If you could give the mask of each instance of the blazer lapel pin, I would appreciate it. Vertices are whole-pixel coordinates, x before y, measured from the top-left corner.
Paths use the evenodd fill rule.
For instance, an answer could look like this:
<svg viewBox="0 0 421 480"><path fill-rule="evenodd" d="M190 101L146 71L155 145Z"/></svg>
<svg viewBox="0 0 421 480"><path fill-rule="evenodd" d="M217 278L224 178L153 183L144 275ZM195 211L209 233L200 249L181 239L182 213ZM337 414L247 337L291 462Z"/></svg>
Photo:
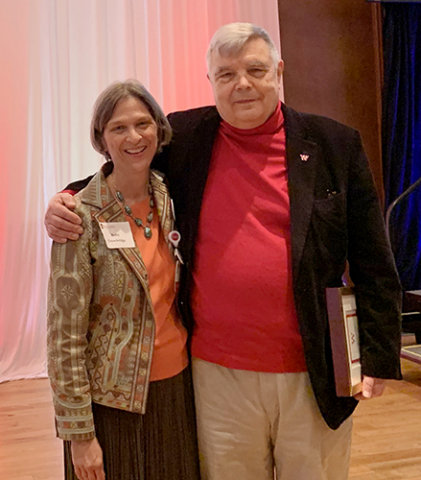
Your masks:
<svg viewBox="0 0 421 480"><path fill-rule="evenodd" d="M300 156L301 161L306 162L308 161L309 157L309 155L305 153L301 153Z"/></svg>

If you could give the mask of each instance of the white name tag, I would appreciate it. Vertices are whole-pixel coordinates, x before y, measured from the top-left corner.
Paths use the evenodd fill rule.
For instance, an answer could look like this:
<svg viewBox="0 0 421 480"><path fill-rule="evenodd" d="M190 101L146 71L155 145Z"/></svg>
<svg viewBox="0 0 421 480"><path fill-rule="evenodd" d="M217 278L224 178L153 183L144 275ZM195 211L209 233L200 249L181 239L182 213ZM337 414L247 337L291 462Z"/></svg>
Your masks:
<svg viewBox="0 0 421 480"><path fill-rule="evenodd" d="M127 248L134 248L135 244L133 236L131 230L129 222L118 222L104 223L100 222L99 224L105 239L108 249Z"/></svg>

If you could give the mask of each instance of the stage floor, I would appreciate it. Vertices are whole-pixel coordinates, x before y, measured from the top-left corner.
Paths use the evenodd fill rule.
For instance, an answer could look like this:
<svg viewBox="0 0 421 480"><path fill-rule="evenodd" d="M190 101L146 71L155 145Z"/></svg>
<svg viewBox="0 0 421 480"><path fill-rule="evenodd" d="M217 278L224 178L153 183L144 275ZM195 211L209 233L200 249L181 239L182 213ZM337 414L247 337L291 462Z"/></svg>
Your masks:
<svg viewBox="0 0 421 480"><path fill-rule="evenodd" d="M385 393L381 398L360 402L354 417L354 426L350 478L354 480L421 480L421 366L402 358L404 382L388 381ZM49 387L47 379L11 381L0 385L0 479L9 480L62 480L62 442L55 438L53 412Z"/></svg>

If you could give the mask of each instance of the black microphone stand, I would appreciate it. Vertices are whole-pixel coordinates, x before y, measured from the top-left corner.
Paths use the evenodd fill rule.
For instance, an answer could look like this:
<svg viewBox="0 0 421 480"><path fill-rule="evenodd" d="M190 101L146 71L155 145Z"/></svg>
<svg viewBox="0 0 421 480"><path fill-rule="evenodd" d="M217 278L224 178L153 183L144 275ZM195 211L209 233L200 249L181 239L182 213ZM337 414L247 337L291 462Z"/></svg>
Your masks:
<svg viewBox="0 0 421 480"><path fill-rule="evenodd" d="M390 218L392 211L395 207L418 187L421 183L421 177L417 180L411 185L399 196L390 204L386 212L385 223L386 221L386 233L390 244L391 244L390 239Z"/></svg>
<svg viewBox="0 0 421 480"><path fill-rule="evenodd" d="M413 291L407 291L403 292L403 304L402 308L403 320L405 319L405 326L407 325L409 331L415 334L417 345L421 343L421 324L419 319L421 310L421 290L415 290ZM400 203L420 185L421 185L421 177L420 177L390 204L386 212L385 222L386 224L386 233L391 246L390 229L390 218L393 209ZM421 363L421 352L406 352L406 350L410 350L414 348L419 348L419 345L416 347L403 347L401 355L402 357Z"/></svg>

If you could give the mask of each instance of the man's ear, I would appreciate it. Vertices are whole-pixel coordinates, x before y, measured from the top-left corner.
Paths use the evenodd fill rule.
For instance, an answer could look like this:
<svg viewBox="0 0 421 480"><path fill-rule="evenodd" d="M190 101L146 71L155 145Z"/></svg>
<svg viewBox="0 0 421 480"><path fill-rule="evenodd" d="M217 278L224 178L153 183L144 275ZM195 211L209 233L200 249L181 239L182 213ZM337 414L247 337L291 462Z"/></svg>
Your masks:
<svg viewBox="0 0 421 480"><path fill-rule="evenodd" d="M280 60L278 64L277 73L278 79L280 82L284 69L284 64L283 60Z"/></svg>

